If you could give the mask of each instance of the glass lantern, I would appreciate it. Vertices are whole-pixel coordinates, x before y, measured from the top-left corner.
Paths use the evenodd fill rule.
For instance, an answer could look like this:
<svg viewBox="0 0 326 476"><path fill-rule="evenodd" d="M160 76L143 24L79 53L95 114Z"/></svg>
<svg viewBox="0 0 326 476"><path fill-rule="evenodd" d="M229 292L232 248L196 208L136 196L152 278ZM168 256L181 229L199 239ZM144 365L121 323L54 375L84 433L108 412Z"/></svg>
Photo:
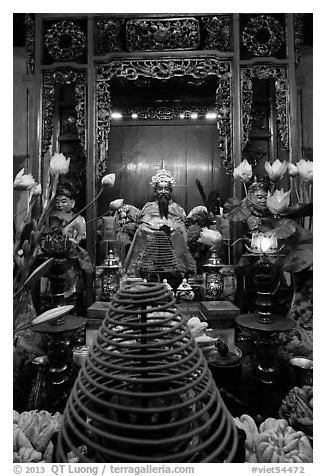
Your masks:
<svg viewBox="0 0 326 476"><path fill-rule="evenodd" d="M218 254L216 249L212 249L209 257L206 263L202 267L203 271L203 275L204 297L205 300L220 300L224 289L224 277L221 273L221 270L224 266Z"/></svg>
<svg viewBox="0 0 326 476"><path fill-rule="evenodd" d="M111 301L112 297L116 292L119 288L120 284L120 273L121 269L120 262L118 258L111 249L108 254L107 259L106 257L101 266L101 301Z"/></svg>

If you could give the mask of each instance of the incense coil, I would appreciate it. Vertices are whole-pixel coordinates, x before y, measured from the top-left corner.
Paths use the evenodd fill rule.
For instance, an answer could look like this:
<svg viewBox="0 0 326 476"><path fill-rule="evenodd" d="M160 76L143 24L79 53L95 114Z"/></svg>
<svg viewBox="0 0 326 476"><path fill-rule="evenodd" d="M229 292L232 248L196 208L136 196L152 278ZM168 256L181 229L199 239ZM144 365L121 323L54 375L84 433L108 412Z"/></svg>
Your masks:
<svg viewBox="0 0 326 476"><path fill-rule="evenodd" d="M191 335L184 317L180 315L171 291L159 282L120 287L110 304L109 310L89 351L85 364L80 371L65 408L57 449L57 461L67 462L67 453L72 451L84 462L230 462L234 457L237 445L236 430L233 419L226 408L213 380L204 356ZM78 448L85 444L88 450L84 455Z"/></svg>
<svg viewBox="0 0 326 476"><path fill-rule="evenodd" d="M149 234L147 245L141 260L140 269L144 272L176 271L178 264L177 259L168 236L167 236L165 232L159 230Z"/></svg>

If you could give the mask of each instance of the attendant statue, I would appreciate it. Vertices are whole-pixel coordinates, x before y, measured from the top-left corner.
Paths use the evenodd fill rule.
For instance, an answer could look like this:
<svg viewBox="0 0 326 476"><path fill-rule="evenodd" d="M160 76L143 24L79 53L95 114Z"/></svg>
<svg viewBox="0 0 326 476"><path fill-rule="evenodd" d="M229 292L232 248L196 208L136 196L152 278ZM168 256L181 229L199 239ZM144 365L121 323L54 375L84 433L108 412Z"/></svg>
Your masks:
<svg viewBox="0 0 326 476"><path fill-rule="evenodd" d="M267 202L268 188L266 183L264 182L255 181L252 185L249 186L247 199L248 203L247 205L251 213L247 219L247 223L248 227L251 232L256 231L264 218L272 216L267 208Z"/></svg>
<svg viewBox="0 0 326 476"><path fill-rule="evenodd" d="M72 188L69 184L59 185L56 192L54 203L54 208L49 217L49 225L52 231L61 228L68 223L68 226L62 229L64 235L69 237L79 243L86 238L86 224L84 218L80 215L76 215L74 208L76 203L74 190ZM75 220L71 220L75 217Z"/></svg>
<svg viewBox="0 0 326 476"><path fill-rule="evenodd" d="M151 184L154 190L155 200L145 204L138 216L138 227L127 255L125 263L125 268L127 275L136 277L140 275L148 279L158 280L175 278L179 283L183 277L196 272L196 265L187 243L186 214L184 209L178 204L172 200L172 190L175 182L169 170L161 169L152 178Z"/></svg>
<svg viewBox="0 0 326 476"><path fill-rule="evenodd" d="M274 217L267 207L268 183L264 180L255 179L253 183L248 187L248 192L246 197L225 215L227 219L235 225L234 231L237 238L246 238L248 247L250 245L252 234L256 232L264 233L274 231L279 225L279 219ZM242 243L238 243L238 253L240 257L236 267L237 281L237 290L235 300L237 305L243 313L256 311L256 285L253 278L255 267L259 260L258 256L248 253ZM274 281L272 285L274 289L275 301L282 302L282 307L287 308L286 297L288 290L281 272L277 263L277 255L268 258L273 263ZM280 310L274 306L274 312L282 313ZM231 200L225 205L227 212L227 207Z"/></svg>
<svg viewBox="0 0 326 476"><path fill-rule="evenodd" d="M232 206L232 199L226 202L224 206L224 213L227 219L232 222L240 222L244 224L250 234L255 231L258 231L263 223L273 218L267 207L268 184L264 181L255 180L249 187L247 196L238 204Z"/></svg>
<svg viewBox="0 0 326 476"><path fill-rule="evenodd" d="M66 304L74 304L75 308L73 312L80 314L84 314L85 272L93 272L93 267L90 258L83 247L85 242L86 234L86 226L85 219L80 215L76 214L74 210L75 202L75 193L72 187L68 184L60 184L57 189L54 201L54 207L49 216L49 223L44 232L44 239L41 247L43 251L47 256L51 256L66 260L65 269L65 287L64 296ZM62 243L64 247L56 246L56 243ZM45 290L46 293L52 290L47 287ZM51 243L54 243L53 250L51 248ZM56 237L61 238L58 242Z"/></svg>

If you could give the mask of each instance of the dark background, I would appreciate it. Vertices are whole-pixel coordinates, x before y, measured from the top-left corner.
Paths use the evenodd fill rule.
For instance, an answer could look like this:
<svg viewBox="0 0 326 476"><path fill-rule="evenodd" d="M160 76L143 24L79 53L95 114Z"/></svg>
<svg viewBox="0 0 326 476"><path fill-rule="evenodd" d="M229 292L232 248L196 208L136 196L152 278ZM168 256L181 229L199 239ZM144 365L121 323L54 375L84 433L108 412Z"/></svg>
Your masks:
<svg viewBox="0 0 326 476"><path fill-rule="evenodd" d="M13 13L13 47L21 47L25 46L25 28L24 21L25 13ZM313 13L306 13L304 16L304 45L313 46Z"/></svg>

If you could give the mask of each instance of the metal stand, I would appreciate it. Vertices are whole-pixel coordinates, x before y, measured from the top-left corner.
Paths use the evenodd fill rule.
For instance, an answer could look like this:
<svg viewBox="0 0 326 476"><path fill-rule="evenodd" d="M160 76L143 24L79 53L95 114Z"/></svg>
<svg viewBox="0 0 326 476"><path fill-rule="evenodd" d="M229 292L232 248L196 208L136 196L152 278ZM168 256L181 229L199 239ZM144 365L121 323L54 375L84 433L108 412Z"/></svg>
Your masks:
<svg viewBox="0 0 326 476"><path fill-rule="evenodd" d="M48 340L48 348L47 355L50 366L50 371L53 375L52 382L54 384L59 384L67 380L66 371L68 367L68 363L71 359L72 355L70 348L70 338L79 328L85 325L86 319L72 315L65 315L65 322L61 324L51 324L51 322L46 322L33 326L32 327L32 331L45 334Z"/></svg>
<svg viewBox="0 0 326 476"><path fill-rule="evenodd" d="M238 325L252 332L255 338L257 370L261 393L260 403L262 413L270 416L276 372L275 365L275 358L278 335L281 332L285 332L290 330L294 327L295 323L292 319L271 313L272 304L272 295L278 287L278 280L275 274L275 268L266 255L262 254L258 262L253 268L253 279L256 287L257 295L256 305L257 309L257 313L244 314L236 317L235 320Z"/></svg>
<svg viewBox="0 0 326 476"><path fill-rule="evenodd" d="M261 316L258 314L248 314L237 316L235 319L238 325L253 332L255 336L257 371L260 390L260 397L259 402L260 410L263 415L271 416L271 409L273 402L276 372L275 365L275 358L278 334L284 332L291 330L295 324L293 320L286 317L275 315L270 315L271 322L264 323L260 321Z"/></svg>
<svg viewBox="0 0 326 476"><path fill-rule="evenodd" d="M51 398L53 410L56 410L57 402L61 400L65 395L65 386L69 380L72 360L72 350L70 344L71 339L78 329L85 325L86 319L78 316L70 315L64 315L64 323L56 323L46 322L30 327L35 332L45 334L48 344L47 353L47 357L49 365L49 373L51 377L49 384L52 393Z"/></svg>

